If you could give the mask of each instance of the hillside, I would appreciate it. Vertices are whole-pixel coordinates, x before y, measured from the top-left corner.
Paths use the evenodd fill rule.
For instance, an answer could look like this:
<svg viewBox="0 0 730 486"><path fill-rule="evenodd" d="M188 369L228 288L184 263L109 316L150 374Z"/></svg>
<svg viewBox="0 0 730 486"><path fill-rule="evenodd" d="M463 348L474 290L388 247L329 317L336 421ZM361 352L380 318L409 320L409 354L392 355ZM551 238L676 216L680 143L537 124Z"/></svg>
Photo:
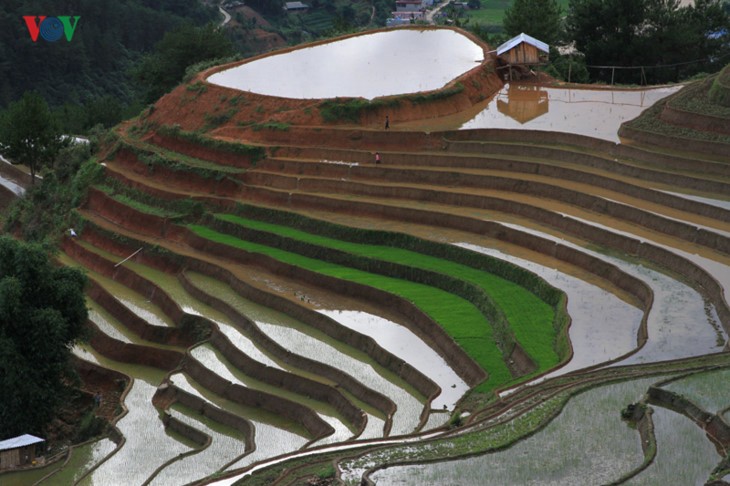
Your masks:
<svg viewBox="0 0 730 486"><path fill-rule="evenodd" d="M426 131L406 122L439 122L472 110L503 87L490 56L442 89L373 99L286 99L223 88L206 80L223 65L202 72L168 94L136 119L118 126L98 156L105 172L74 216L79 238L64 238L60 262L88 270L91 342L75 351L83 360L132 378L123 395L128 411L118 415L114 430L77 475L101 483L122 476L131 483L181 484L194 481L231 484L358 484L369 479L388 484L485 484L514 484L544 479L546 460L553 481L623 482L629 480L694 483L727 476L730 432L726 421L730 395L716 384L728 378L730 320L730 139L711 128L703 105L714 79L689 85L621 128L622 144L558 131L483 129ZM393 121L388 131L382 126L386 113ZM718 108L711 117L728 117Z"/></svg>

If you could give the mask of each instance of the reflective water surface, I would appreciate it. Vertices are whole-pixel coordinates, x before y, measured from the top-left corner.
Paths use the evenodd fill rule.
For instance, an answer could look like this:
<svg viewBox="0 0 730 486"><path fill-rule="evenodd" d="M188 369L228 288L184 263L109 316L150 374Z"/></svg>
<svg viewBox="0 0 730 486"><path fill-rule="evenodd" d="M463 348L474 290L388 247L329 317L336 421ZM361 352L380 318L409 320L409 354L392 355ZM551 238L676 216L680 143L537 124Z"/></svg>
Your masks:
<svg viewBox="0 0 730 486"><path fill-rule="evenodd" d="M535 85L512 83L504 86L489 102L486 108L473 118L462 125L460 129L495 128L541 130L571 133L619 142L618 129L623 122L634 118L657 101L679 90L681 86L646 89L618 90L553 88Z"/></svg>
<svg viewBox="0 0 730 486"><path fill-rule="evenodd" d="M438 89L462 74L478 65L484 58L483 49L464 35L451 30L424 30L401 29L358 36L334 42L265 57L212 75L207 80L213 84L267 95L299 99L345 97L363 97L369 99L377 97Z"/></svg>

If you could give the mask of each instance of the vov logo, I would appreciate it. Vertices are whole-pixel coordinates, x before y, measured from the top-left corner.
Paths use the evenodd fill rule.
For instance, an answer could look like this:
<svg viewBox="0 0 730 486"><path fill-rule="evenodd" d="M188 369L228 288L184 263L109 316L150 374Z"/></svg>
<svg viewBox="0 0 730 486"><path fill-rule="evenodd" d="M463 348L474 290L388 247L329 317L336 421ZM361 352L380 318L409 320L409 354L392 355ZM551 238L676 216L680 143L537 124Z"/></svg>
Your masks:
<svg viewBox="0 0 730 486"><path fill-rule="evenodd" d="M57 42L64 34L68 42L72 41L80 16L62 16L52 17L31 15L22 17L27 27L32 41L36 42L40 34L43 39L49 42Z"/></svg>

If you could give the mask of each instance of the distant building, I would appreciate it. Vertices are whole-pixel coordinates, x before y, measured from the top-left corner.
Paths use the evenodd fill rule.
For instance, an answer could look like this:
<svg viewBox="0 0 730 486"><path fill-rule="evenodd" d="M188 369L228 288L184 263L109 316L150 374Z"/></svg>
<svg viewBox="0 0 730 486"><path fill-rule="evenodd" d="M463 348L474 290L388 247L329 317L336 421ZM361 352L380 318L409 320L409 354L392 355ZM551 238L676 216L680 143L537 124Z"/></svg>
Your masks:
<svg viewBox="0 0 730 486"><path fill-rule="evenodd" d="M392 12L391 14L392 18L401 23L395 25L401 25L414 22L416 21L425 20L425 13L421 11L405 11L401 12Z"/></svg>
<svg viewBox="0 0 730 486"><path fill-rule="evenodd" d="M532 65L545 63L549 54L549 45L524 33L521 33L501 45L497 49L497 55L502 57L511 64L530 64Z"/></svg>
<svg viewBox="0 0 730 486"><path fill-rule="evenodd" d="M0 442L0 470L11 469L32 464L35 460L39 449L46 440L27 434L1 441Z"/></svg>
<svg viewBox="0 0 730 486"><path fill-rule="evenodd" d="M396 12L416 12L421 11L424 7L421 0L396 0Z"/></svg>
<svg viewBox="0 0 730 486"><path fill-rule="evenodd" d="M545 64L547 62L549 54L549 45L524 33L521 33L499 46L496 51L498 59L498 69L507 69L509 74L509 79L513 79L513 74L517 72L518 78L522 74L530 71L529 66Z"/></svg>
<svg viewBox="0 0 730 486"><path fill-rule="evenodd" d="M295 13L302 13L306 12L309 8L309 6L305 4L300 1L293 2L286 2L284 6L284 10L288 12Z"/></svg>

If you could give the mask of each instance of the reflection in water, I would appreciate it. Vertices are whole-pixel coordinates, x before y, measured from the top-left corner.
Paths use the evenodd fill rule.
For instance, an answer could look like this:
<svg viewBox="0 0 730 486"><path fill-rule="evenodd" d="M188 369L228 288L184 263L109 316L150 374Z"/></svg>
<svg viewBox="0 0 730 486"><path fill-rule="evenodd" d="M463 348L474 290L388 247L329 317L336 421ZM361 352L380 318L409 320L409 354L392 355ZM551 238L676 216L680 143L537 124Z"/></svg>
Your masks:
<svg viewBox="0 0 730 486"><path fill-rule="evenodd" d="M406 29L368 34L266 57L214 74L207 79L211 83L235 89L250 91L267 95L301 99L343 97L341 96L370 98L438 89L482 62L484 58L483 49L464 35L451 30L420 30Z"/></svg>
<svg viewBox="0 0 730 486"><path fill-rule="evenodd" d="M549 97L547 91L536 85L522 85L513 83L507 86L507 97L506 101L502 98L497 98L497 107L499 112L517 121L522 125L548 112L549 104Z"/></svg>
<svg viewBox="0 0 730 486"><path fill-rule="evenodd" d="M659 100L679 90L681 86L648 89L626 90L607 89L603 90L540 87L510 83L492 98L486 108L472 119L462 125L461 129L493 128L547 130L579 134L619 142L617 133L621 123L636 117L644 110Z"/></svg>
<svg viewBox="0 0 730 486"><path fill-rule="evenodd" d="M402 359L434 381L441 388L441 392L430 405L434 409L446 409L453 410L458 400L468 391L469 387L456 373L440 355L430 347L408 328L382 317L364 312L345 310L318 310L323 314L328 316L347 327L372 338L382 347L394 355Z"/></svg>

